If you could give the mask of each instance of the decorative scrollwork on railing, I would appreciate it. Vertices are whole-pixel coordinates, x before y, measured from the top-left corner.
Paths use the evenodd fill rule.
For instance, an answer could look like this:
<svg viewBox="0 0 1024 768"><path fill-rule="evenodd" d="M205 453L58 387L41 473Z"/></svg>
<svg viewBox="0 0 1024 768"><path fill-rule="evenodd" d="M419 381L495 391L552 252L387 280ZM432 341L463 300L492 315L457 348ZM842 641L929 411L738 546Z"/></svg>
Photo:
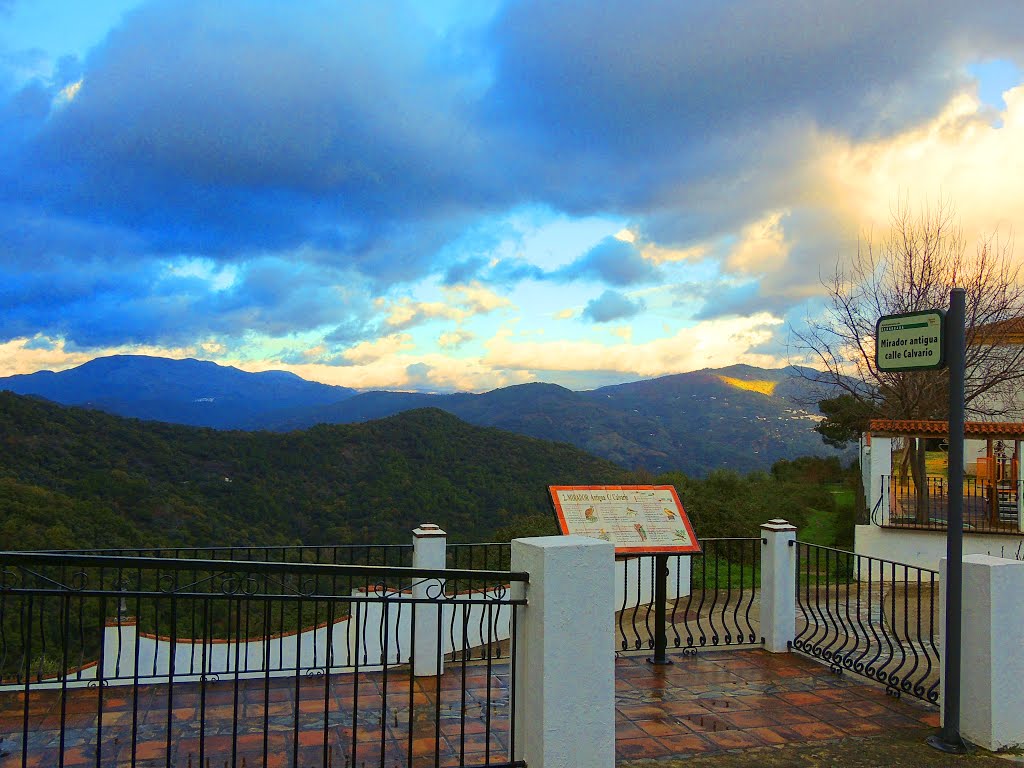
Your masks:
<svg viewBox="0 0 1024 768"><path fill-rule="evenodd" d="M79 570L65 576L63 581L57 578L23 566L16 566L16 570L11 568L6 568L0 571L0 591L25 590L33 590L38 589L49 590L54 589L71 592L83 592L89 585L89 575L84 571Z"/></svg>
<svg viewBox="0 0 1024 768"><path fill-rule="evenodd" d="M407 598L416 593L418 587L422 587L419 599L425 598L432 601L440 601L455 600L469 595L476 599L480 599L496 602L503 602L508 599L510 592L507 584L499 583L482 588L460 591L459 587L465 584L459 580L450 580L434 577L427 577L414 582L407 588L399 588L384 582L378 582L369 587L368 594L384 600L393 600Z"/></svg>
<svg viewBox="0 0 1024 768"><path fill-rule="evenodd" d="M939 578L935 571L814 545L797 543L797 634L792 644L793 649L828 663L834 672L851 671L882 683L892 696L908 695L934 703L938 700L940 666L937 645L938 608L934 596Z"/></svg>
<svg viewBox="0 0 1024 768"><path fill-rule="evenodd" d="M10 591L16 588L20 581L20 576L16 571L9 569L2 569L0 572L0 591Z"/></svg>

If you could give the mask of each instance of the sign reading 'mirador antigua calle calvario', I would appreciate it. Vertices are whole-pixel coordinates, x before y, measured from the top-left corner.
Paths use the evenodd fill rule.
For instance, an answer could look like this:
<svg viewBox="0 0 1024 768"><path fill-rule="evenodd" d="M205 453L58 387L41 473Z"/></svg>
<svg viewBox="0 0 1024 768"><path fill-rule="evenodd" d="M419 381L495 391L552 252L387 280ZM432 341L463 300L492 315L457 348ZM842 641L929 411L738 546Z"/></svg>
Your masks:
<svg viewBox="0 0 1024 768"><path fill-rule="evenodd" d="M880 317L876 327L876 366L879 371L905 371L942 369L945 365L944 322L945 313L938 309Z"/></svg>

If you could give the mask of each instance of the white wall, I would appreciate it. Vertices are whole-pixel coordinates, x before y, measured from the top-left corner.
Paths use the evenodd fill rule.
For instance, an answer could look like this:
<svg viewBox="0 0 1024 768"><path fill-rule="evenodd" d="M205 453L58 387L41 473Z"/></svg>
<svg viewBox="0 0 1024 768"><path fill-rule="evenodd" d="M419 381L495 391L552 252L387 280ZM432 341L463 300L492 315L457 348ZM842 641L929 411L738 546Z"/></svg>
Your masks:
<svg viewBox="0 0 1024 768"><path fill-rule="evenodd" d="M855 535L855 550L857 554L894 561L938 571L940 559L946 556L946 531L926 531L891 528L883 529L873 525L857 525ZM1014 558L1018 548L1024 540L1024 535L1001 535L977 533L968 533L963 536L963 555L987 554L997 557Z"/></svg>

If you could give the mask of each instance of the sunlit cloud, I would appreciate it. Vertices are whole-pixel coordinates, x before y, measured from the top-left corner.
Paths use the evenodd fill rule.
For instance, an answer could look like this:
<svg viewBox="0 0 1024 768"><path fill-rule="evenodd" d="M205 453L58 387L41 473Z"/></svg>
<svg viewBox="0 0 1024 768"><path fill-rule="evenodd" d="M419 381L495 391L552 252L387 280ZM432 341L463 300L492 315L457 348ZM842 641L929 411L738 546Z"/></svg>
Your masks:
<svg viewBox="0 0 1024 768"><path fill-rule="evenodd" d="M915 207L950 202L962 221L969 243L1000 230L1008 236L1021 224L1024 207L1024 152L1024 85L1003 92L1006 108L1001 112L1002 126L993 125L987 108L971 93L960 94L936 117L921 126L888 139L857 144L835 136L823 137L817 165L823 187L820 191L853 228L886 227L894 207L905 200Z"/></svg>
<svg viewBox="0 0 1024 768"><path fill-rule="evenodd" d="M724 264L726 271L749 274L760 274L781 268L785 263L789 249L781 221L785 212L776 211L744 227L740 234L739 242L729 251Z"/></svg>
<svg viewBox="0 0 1024 768"><path fill-rule="evenodd" d="M80 79L67 85L59 91L56 104L61 105L69 103L75 99L82 87L83 81L84 80Z"/></svg>
<svg viewBox="0 0 1024 768"><path fill-rule="evenodd" d="M447 350L452 350L457 349L476 338L476 335L471 332L463 330L457 330L442 333L438 339L438 344L440 348Z"/></svg>
<svg viewBox="0 0 1024 768"><path fill-rule="evenodd" d="M499 309L512 307L511 301L477 282L441 287L446 301L416 301L407 297L392 301L379 298L376 305L387 313L386 324L393 329L405 329L435 319L453 320L461 322L478 315L488 314Z"/></svg>
<svg viewBox="0 0 1024 768"><path fill-rule="evenodd" d="M361 342L344 351L341 356L351 363L358 365L366 365L387 358L392 358L401 352L412 348L413 344L410 334L393 334L371 341Z"/></svg>
<svg viewBox="0 0 1024 768"><path fill-rule="evenodd" d="M654 376L740 362L771 367L785 364L779 357L755 353L755 348L771 339L775 327L783 321L766 313L749 317L710 320L679 331L673 336L642 343L606 345L590 341L525 342L513 338L509 332L501 333L487 342L485 361L495 368L522 370L576 371L581 370L616 371L644 376Z"/></svg>

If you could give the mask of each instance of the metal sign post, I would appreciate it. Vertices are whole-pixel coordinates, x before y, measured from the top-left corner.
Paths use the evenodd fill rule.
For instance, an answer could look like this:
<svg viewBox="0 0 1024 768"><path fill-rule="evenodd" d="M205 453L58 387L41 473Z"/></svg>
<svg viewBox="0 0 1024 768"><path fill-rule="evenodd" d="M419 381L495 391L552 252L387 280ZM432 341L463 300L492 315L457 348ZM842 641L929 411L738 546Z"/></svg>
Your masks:
<svg viewBox="0 0 1024 768"><path fill-rule="evenodd" d="M949 498L947 521L947 558L945 599L943 689L943 721L940 733L929 737L927 741L933 747L944 752L961 754L966 752L966 746L960 735L962 580L963 527L963 485L965 394L964 390L966 346L965 337L965 289L953 288L950 293L950 306L946 318L946 358L948 362L950 379L949 402L949 439L948 462Z"/></svg>

